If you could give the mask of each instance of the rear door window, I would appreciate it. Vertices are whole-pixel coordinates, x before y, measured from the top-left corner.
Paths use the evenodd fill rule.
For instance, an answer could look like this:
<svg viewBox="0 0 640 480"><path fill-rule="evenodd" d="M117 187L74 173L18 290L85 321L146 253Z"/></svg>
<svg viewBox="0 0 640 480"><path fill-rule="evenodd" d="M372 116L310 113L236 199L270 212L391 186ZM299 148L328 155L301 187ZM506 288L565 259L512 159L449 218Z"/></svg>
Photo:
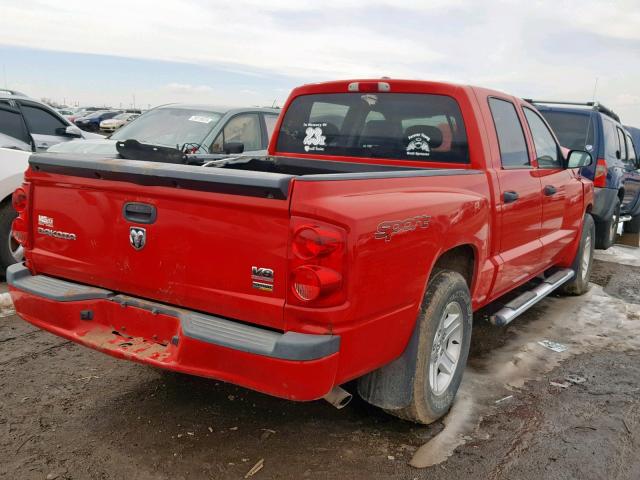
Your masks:
<svg viewBox="0 0 640 480"><path fill-rule="evenodd" d="M530 165L527 147L521 123L517 114L514 104L508 101L491 97L489 100L489 104L497 134L499 144L502 166L506 168L510 168L525 167Z"/></svg>
<svg viewBox="0 0 640 480"><path fill-rule="evenodd" d="M623 131L618 127L616 129L618 137L618 152L620 152L616 154L617 157L626 162L627 160L627 152L625 135Z"/></svg>
<svg viewBox="0 0 640 480"><path fill-rule="evenodd" d="M396 159L401 160L461 163L469 163L468 141L460 108L454 99L445 95L390 93L365 94L361 93L344 93L340 94L316 94L297 97L287 109L278 135L276 150L285 153Z"/></svg>
<svg viewBox="0 0 640 480"><path fill-rule="evenodd" d="M618 156L620 151L619 138L617 133L615 124L611 121L603 117L602 125L603 123L604 141L605 145L604 152L605 159L609 162L614 162L618 160Z"/></svg>
<svg viewBox="0 0 640 480"><path fill-rule="evenodd" d="M633 165L635 165L636 164L637 156L636 150L635 150L633 142L630 136L626 135L627 153L627 162Z"/></svg>
<svg viewBox="0 0 640 480"><path fill-rule="evenodd" d="M278 117L277 115L268 114L264 114L264 118L265 124L267 131L267 141L269 141L270 140L276 125Z"/></svg>
<svg viewBox="0 0 640 480"><path fill-rule="evenodd" d="M225 143L243 143L245 152L252 151L257 151L262 149L262 137L259 118L257 114L240 114L232 118L225 126L214 142L211 151L214 152L223 152Z"/></svg>
<svg viewBox="0 0 640 480"><path fill-rule="evenodd" d="M22 110L30 130L33 134L38 134L54 136L59 135L55 131L60 128L66 128L67 125L54 115L48 112L43 109L27 105L22 105Z"/></svg>

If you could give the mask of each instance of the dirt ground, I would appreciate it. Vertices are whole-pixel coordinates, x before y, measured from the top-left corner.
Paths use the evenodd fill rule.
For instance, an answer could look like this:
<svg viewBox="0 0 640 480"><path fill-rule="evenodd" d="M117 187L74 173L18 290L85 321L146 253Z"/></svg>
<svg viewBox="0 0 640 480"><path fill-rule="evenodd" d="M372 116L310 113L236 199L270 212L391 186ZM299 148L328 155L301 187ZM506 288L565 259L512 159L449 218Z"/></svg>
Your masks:
<svg viewBox="0 0 640 480"><path fill-rule="evenodd" d="M469 369L465 375L459 401L445 420L424 428L395 419L357 399L340 412L324 402L290 403L220 382L172 374L114 359L37 330L14 315L0 319L0 479L241 479L262 458L265 465L252 479L452 479L461 478L504 479L640 479L640 353L636 334L640 319L640 266L596 261L591 295L588 299L550 298L503 329L493 328L477 314ZM542 338L564 342L570 349L561 355L537 344ZM437 464L418 470L409 464L418 450L421 461ZM611 324L606 330L596 317ZM582 384L565 381L571 375ZM579 327L570 322L584 319Z"/></svg>

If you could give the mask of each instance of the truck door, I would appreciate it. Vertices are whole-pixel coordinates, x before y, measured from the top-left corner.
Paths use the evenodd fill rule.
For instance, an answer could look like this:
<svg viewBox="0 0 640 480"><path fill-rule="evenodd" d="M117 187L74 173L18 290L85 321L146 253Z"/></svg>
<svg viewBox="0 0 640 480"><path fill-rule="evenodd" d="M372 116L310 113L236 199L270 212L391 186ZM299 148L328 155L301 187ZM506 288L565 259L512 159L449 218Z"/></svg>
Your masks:
<svg viewBox="0 0 640 480"><path fill-rule="evenodd" d="M541 234L540 238L543 245L543 254L545 265L555 264L557 259L578 235L582 221L583 212L581 207L582 199L582 184L578 178L577 170L564 169L561 149L550 129L540 115L532 109L523 107L533 145L534 156L537 164L537 172L542 184L542 211Z"/></svg>
<svg viewBox="0 0 640 480"><path fill-rule="evenodd" d="M512 288L539 269L542 261L542 244L540 240L542 209L541 183L537 170L531 163L523 128L515 106L510 100L490 96L489 105L498 141L501 166L497 171L500 193L498 204L498 214L501 218L501 227L498 232L500 241L499 251L502 264L492 294L499 295Z"/></svg>

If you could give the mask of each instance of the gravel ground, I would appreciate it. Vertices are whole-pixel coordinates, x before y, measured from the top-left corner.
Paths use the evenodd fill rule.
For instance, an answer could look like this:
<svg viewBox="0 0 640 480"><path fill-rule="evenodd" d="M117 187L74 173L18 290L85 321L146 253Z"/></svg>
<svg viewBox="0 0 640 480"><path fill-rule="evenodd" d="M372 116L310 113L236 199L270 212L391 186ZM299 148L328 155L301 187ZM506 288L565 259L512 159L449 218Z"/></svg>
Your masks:
<svg viewBox="0 0 640 480"><path fill-rule="evenodd" d="M500 479L639 479L640 473L640 350L635 342L638 337L619 328L604 329L590 321L570 333L563 321L581 308L580 298L551 298L530 311L504 330L493 328L477 316L469 368L461 390L461 399L447 419L424 428L398 420L356 399L340 412L323 402L291 403L219 382L173 374L114 359L38 330L13 315L0 320L0 479L241 479L261 459L265 466L252 477L258 479L352 478L429 479L475 478ZM604 319L618 311L633 328L640 324L638 313L640 266L617 264L614 256L595 263L594 279L591 302ZM531 344L550 335L571 347L564 355ZM418 470L409 464L417 451L437 465ZM576 385L564 379L573 374L586 380Z"/></svg>

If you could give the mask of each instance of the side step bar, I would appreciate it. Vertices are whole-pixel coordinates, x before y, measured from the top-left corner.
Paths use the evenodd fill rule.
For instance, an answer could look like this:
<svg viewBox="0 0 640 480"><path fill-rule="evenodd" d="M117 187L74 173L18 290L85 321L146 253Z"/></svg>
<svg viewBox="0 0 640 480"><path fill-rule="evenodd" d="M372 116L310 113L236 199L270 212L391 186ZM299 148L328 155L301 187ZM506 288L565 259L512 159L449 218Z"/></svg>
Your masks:
<svg viewBox="0 0 640 480"><path fill-rule="evenodd" d="M541 284L522 294L507 304L495 314L489 317L490 323L496 326L505 326L517 317L575 276L575 272L571 269L562 269L545 279Z"/></svg>

